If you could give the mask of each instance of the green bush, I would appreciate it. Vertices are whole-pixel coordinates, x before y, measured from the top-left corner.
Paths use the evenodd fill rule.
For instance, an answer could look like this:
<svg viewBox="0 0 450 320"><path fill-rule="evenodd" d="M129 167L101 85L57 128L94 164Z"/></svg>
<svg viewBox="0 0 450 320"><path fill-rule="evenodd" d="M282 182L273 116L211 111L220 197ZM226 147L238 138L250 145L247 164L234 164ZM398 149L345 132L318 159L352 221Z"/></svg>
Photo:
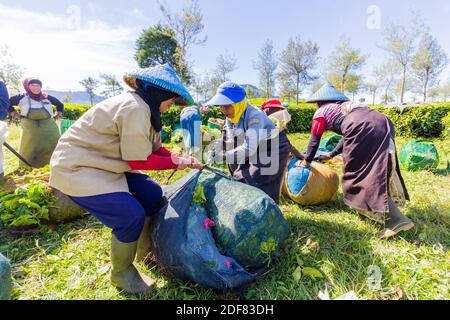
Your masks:
<svg viewBox="0 0 450 320"><path fill-rule="evenodd" d="M442 136L445 138L450 138L450 111L442 120L442 124L444 128L444 130Z"/></svg>
<svg viewBox="0 0 450 320"><path fill-rule="evenodd" d="M65 106L63 114L63 118L71 120L76 120L82 116L83 114L89 110L91 106L90 105L72 104L65 104Z"/></svg>
<svg viewBox="0 0 450 320"><path fill-rule="evenodd" d="M450 125L450 102L414 107L406 107L402 113L396 108L385 109L381 107L375 107L373 108L387 115L394 123L397 135L408 137L438 137L445 134L449 135ZM310 104L302 102L298 106L287 108L293 118L287 129L288 133L306 132L310 131L313 116L317 108L314 104ZM87 105L83 105L67 104L62 117L73 120L77 119L91 107ZM175 124L180 124L180 109L177 107L172 107L166 112L162 114L162 122L164 127L171 127ZM207 113L201 112L202 124L206 126L209 118L216 118L225 119L219 108L215 108L210 108ZM254 99L249 102L258 102L262 99ZM447 128L446 133L443 132Z"/></svg>
<svg viewBox="0 0 450 320"><path fill-rule="evenodd" d="M444 130L443 119L450 113L450 103L444 103L437 105L430 105L415 107L406 107L401 114L397 108L386 109L376 108L381 112L387 115L394 123L397 135L408 137L424 137L428 138L441 136Z"/></svg>

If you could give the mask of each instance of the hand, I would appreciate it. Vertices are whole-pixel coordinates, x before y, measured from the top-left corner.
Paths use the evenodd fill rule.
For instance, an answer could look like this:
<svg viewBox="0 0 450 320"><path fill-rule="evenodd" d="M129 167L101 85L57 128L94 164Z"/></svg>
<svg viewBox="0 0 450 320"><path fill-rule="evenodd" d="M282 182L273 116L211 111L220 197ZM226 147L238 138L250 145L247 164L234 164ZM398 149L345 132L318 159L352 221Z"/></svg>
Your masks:
<svg viewBox="0 0 450 320"><path fill-rule="evenodd" d="M62 112L58 111L56 111L53 116L53 120L54 118L55 120L61 117L62 116Z"/></svg>
<svg viewBox="0 0 450 320"><path fill-rule="evenodd" d="M172 161L177 165L177 169L180 170L184 170L188 168L190 166L191 162L191 161L188 156L177 154L173 154L173 156Z"/></svg>
<svg viewBox="0 0 450 320"><path fill-rule="evenodd" d="M17 120L21 118L20 114L16 111L12 111L11 113L10 111L10 116L13 120Z"/></svg>
<svg viewBox="0 0 450 320"><path fill-rule="evenodd" d="M301 160L297 161L295 165L298 167L309 168L311 164L305 160L299 161Z"/></svg>
<svg viewBox="0 0 450 320"><path fill-rule="evenodd" d="M322 155L321 155L317 158L319 162L324 162L332 159L331 155L329 154L331 153L327 153Z"/></svg>
<svg viewBox="0 0 450 320"><path fill-rule="evenodd" d="M204 166L204 165L199 162L196 158L191 156L190 159L191 160L191 164L190 166L192 169L203 170Z"/></svg>

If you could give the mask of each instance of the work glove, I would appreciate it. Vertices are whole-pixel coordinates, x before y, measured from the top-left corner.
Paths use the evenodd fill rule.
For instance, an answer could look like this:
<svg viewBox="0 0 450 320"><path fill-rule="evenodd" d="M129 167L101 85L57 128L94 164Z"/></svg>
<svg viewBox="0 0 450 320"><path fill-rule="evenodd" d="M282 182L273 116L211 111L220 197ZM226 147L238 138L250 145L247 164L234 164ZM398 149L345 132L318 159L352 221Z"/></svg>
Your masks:
<svg viewBox="0 0 450 320"><path fill-rule="evenodd" d="M223 149L223 140L219 139L214 141L207 147L207 161L205 161L209 164L223 164L225 160L225 152Z"/></svg>

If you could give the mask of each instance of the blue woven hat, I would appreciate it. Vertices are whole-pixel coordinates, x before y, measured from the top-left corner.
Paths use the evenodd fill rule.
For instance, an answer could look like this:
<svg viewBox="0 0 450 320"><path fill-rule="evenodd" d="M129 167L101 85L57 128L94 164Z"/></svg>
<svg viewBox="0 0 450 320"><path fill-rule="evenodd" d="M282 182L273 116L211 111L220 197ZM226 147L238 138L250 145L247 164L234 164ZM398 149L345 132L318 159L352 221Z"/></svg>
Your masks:
<svg viewBox="0 0 450 320"><path fill-rule="evenodd" d="M337 90L334 86L329 83L326 83L323 87L313 94L309 100L306 101L309 103L325 101L349 101L350 99L344 95L344 94Z"/></svg>
<svg viewBox="0 0 450 320"><path fill-rule="evenodd" d="M189 105L194 105L194 100L182 83L180 79L176 73L169 64L161 64L163 65L158 65L126 74L124 78L125 83L133 89L137 89L137 79L144 81L164 90L170 91L180 95L181 99L185 101Z"/></svg>
<svg viewBox="0 0 450 320"><path fill-rule="evenodd" d="M221 84L217 90L216 94L211 100L206 103L207 106L222 106L234 104L242 101L246 98L246 93L244 88L233 82L228 81Z"/></svg>

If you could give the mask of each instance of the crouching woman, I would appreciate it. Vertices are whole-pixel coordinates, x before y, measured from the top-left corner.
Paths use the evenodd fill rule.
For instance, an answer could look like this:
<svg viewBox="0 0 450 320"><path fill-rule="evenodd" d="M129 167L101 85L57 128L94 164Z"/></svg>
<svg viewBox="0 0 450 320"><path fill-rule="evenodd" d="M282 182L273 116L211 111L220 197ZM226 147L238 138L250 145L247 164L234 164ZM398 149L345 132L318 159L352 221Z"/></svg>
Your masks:
<svg viewBox="0 0 450 320"><path fill-rule="evenodd" d="M134 170L155 170L196 168L201 169L201 165L192 157L174 154L162 147L160 135L161 125L160 113L165 111L174 103L193 104L193 99L181 83L178 77L169 65L159 65L125 76L125 82L135 90L104 101L93 107L78 120L59 141L51 160L51 170L50 185L66 194L76 203L112 230L111 262L112 266L111 280L113 285L127 292L134 294L152 291L155 282L137 271L133 264L135 257L140 260L145 258L150 248L149 217L159 211L162 205L163 195L161 187L147 176Z"/></svg>
<svg viewBox="0 0 450 320"><path fill-rule="evenodd" d="M224 140L226 145L220 157L225 159L229 169L235 179L260 189L270 196L275 202L279 202L282 181L291 148L290 143L285 133L277 129L274 124L262 110L247 103L245 90L237 84L232 82L225 82L218 89L216 94L206 105L211 106L220 106L222 112L227 118L225 128L226 136Z"/></svg>
<svg viewBox="0 0 450 320"><path fill-rule="evenodd" d="M384 239L394 236L402 231L406 231L414 227L413 222L401 213L396 205L403 205L409 198L399 167L395 147L395 137L394 126L391 120L383 114L366 106L348 102L348 98L328 83L317 92L313 96L308 102L314 102L318 104L318 109L314 116L312 127L312 135L304 161L301 165L308 166L314 158L318 149L321 137L325 130L331 130L344 136L341 141L331 153L320 156L318 160L328 160L342 153L344 161L343 188L344 202L351 207L356 209L362 214L384 225L385 229L378 236Z"/></svg>

